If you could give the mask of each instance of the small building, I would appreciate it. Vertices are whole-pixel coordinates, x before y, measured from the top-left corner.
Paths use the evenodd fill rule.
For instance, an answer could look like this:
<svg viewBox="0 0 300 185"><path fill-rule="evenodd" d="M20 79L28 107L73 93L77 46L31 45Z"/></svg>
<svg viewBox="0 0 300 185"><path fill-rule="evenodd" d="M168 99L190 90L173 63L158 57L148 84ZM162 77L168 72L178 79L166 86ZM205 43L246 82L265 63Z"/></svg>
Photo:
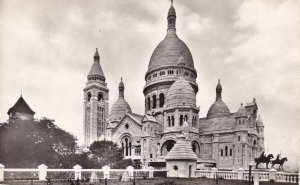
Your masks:
<svg viewBox="0 0 300 185"><path fill-rule="evenodd" d="M184 178L195 177L196 163L196 162L198 158L194 152L193 152L190 140L187 139L185 135L182 134L178 136L178 141L166 156L165 159L166 161L167 177L175 177Z"/></svg>
<svg viewBox="0 0 300 185"><path fill-rule="evenodd" d="M9 121L16 120L33 120L35 112L31 109L22 96L22 94L20 97L14 105L14 106L9 109L7 113L9 116Z"/></svg>

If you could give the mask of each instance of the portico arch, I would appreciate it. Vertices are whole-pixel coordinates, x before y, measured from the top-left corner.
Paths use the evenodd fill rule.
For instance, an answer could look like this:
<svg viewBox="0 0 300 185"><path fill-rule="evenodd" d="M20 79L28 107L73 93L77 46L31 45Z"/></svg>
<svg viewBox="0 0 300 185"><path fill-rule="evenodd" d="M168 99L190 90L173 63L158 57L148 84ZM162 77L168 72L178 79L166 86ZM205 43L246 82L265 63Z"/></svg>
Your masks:
<svg viewBox="0 0 300 185"><path fill-rule="evenodd" d="M168 152L172 149L176 142L175 140L169 140L165 141L161 147L161 155L163 156L167 155Z"/></svg>
<svg viewBox="0 0 300 185"><path fill-rule="evenodd" d="M198 142L199 141L193 140L191 143L193 152L197 155L198 158L200 155L200 146Z"/></svg>

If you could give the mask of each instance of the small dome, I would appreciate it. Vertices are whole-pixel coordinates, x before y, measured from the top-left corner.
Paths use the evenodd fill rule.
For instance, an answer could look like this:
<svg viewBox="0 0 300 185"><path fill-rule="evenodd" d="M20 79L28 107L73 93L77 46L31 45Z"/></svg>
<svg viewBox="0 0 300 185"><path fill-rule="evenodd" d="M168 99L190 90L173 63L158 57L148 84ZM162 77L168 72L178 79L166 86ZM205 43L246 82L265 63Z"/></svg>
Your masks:
<svg viewBox="0 0 300 185"><path fill-rule="evenodd" d="M168 92L166 96L166 102L165 104L166 108L181 106L189 106L196 107L196 96L194 91L191 85L182 77L181 77L176 81L174 82L168 91Z"/></svg>
<svg viewBox="0 0 300 185"><path fill-rule="evenodd" d="M264 125L262 120L260 116L261 115L259 115L256 122L258 127L263 127Z"/></svg>
<svg viewBox="0 0 300 185"><path fill-rule="evenodd" d="M213 118L223 116L229 115L230 113L229 109L225 103L220 99L219 99L215 101L211 106L207 114L208 119L209 118Z"/></svg>
<svg viewBox="0 0 300 185"><path fill-rule="evenodd" d="M125 97L119 97L115 103L113 104L110 112L109 121L118 121L122 119L125 115L127 112L131 112L131 109L129 105L125 99L123 98Z"/></svg>
<svg viewBox="0 0 300 185"><path fill-rule="evenodd" d="M230 114L230 112L227 106L222 100L222 86L219 78L216 88L216 100L211 106L207 114L208 119L209 118L213 118L222 116L226 116Z"/></svg>
<svg viewBox="0 0 300 185"><path fill-rule="evenodd" d="M196 154L192 151L192 147L190 142L184 138L186 137L180 134L179 139L172 149L170 151L165 157L166 160L182 160L197 161L198 158L197 158Z"/></svg>
<svg viewBox="0 0 300 185"><path fill-rule="evenodd" d="M247 116L247 112L245 108L241 102L241 105L237 112L237 116L241 117L242 116Z"/></svg>

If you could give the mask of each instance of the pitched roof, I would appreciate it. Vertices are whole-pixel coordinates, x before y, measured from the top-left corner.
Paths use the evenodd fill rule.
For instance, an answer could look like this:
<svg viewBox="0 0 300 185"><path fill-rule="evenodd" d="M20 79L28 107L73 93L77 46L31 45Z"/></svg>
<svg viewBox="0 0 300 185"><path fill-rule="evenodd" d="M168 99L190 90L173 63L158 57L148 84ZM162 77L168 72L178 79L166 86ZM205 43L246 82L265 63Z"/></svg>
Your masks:
<svg viewBox="0 0 300 185"><path fill-rule="evenodd" d="M143 117L143 115L137 114L132 112L128 112L127 114L134 118L137 122L138 121L139 124L141 124Z"/></svg>
<svg viewBox="0 0 300 185"><path fill-rule="evenodd" d="M198 159L196 155L192 150L191 142L185 139L185 136L181 135L180 135L177 142L167 155L165 157L166 160L184 160L197 161L197 159Z"/></svg>
<svg viewBox="0 0 300 185"><path fill-rule="evenodd" d="M22 95L17 101L14 106L9 109L7 114L9 115L12 112L16 112L25 113L29 114L34 115L35 113L29 106L23 98Z"/></svg>
<svg viewBox="0 0 300 185"><path fill-rule="evenodd" d="M235 125L235 114L231 114L231 116L229 117L225 116L214 118L203 118L199 119L199 131L201 132L218 131L223 131L233 129Z"/></svg>

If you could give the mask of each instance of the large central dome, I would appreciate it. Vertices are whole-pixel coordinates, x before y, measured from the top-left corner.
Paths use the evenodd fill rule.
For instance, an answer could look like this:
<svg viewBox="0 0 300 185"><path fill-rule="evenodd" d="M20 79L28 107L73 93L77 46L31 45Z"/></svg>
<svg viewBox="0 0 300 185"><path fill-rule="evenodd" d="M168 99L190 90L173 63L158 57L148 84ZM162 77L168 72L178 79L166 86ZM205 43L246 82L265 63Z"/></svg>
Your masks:
<svg viewBox="0 0 300 185"><path fill-rule="evenodd" d="M185 43L180 39L178 37L176 33L176 12L172 3L168 13L167 20L167 33L165 37L157 46L153 52L149 62L148 69L145 75L146 84L143 90L145 97L145 110L146 114L161 116L164 108L164 105L167 101L166 96L168 93L169 89L175 81L177 81L179 77L179 71L178 67L181 63L182 67L182 77L186 80L184 85L188 84L188 90L192 90L195 95L198 91L198 86L196 82L197 72L194 67L193 57L189 49ZM173 99L167 102L173 106ZM180 86L179 89L183 89ZM179 101L183 103L183 100Z"/></svg>
<svg viewBox="0 0 300 185"><path fill-rule="evenodd" d="M194 68L194 64L191 52L187 46L183 41L178 38L175 32L168 32L164 40L160 42L154 51L151 57L148 68L148 71L158 68L166 66L176 66L180 63L184 62L185 66L187 67ZM183 61L178 59L180 58L179 57L183 58Z"/></svg>

